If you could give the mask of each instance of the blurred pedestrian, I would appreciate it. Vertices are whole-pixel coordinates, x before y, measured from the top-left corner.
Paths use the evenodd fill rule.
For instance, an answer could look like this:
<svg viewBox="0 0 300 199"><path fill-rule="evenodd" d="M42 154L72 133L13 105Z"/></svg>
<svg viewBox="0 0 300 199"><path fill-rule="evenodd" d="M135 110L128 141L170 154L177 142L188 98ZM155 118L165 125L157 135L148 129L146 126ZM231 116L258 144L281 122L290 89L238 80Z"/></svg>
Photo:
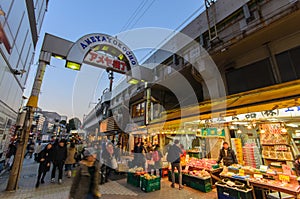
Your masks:
<svg viewBox="0 0 300 199"><path fill-rule="evenodd" d="M171 167L172 169L171 174L172 172L172 182L171 187L174 188L175 188L175 168L177 168L179 177L179 190L183 189L182 180L182 168L180 162L180 158L183 153L179 146L179 140L175 140L173 145L170 147L169 148L167 157L167 161L171 163Z"/></svg>
<svg viewBox="0 0 300 199"><path fill-rule="evenodd" d="M51 143L48 143L45 148L39 153L38 154L37 161L39 162L38 175L36 184L36 188L38 188L40 183L43 184L45 183L44 179L47 173L50 169L51 163L53 156L53 147Z"/></svg>
<svg viewBox="0 0 300 199"><path fill-rule="evenodd" d="M35 147L35 143L32 141L30 141L27 146L27 148L26 146L27 151L24 157L25 159L29 154L30 159L31 159L34 152Z"/></svg>
<svg viewBox="0 0 300 199"><path fill-rule="evenodd" d="M93 199L102 197L98 185L99 181L99 163L96 159L96 151L92 148L86 148L83 153L85 158L81 161L79 166L76 171L76 174L73 180L70 191L69 199Z"/></svg>
<svg viewBox="0 0 300 199"><path fill-rule="evenodd" d="M67 149L65 145L65 141L64 140L60 140L57 146L53 148L53 165L51 177L51 182L54 183L55 181L55 176L56 170L58 167L59 174L58 179L58 183L61 184L62 182L63 168L65 161L67 157Z"/></svg>
<svg viewBox="0 0 300 199"><path fill-rule="evenodd" d="M11 170L13 163L15 155L16 155L17 147L16 141L12 142L9 144L8 151L6 155L6 168L9 168L7 169Z"/></svg>
<svg viewBox="0 0 300 199"><path fill-rule="evenodd" d="M156 175L158 175L162 176L162 165L163 167L162 159L163 155L161 151L160 147L157 143L157 146L156 144L154 150L152 154L152 159L154 162L154 167Z"/></svg>
<svg viewBox="0 0 300 199"><path fill-rule="evenodd" d="M40 141L36 146L35 148L34 155L34 160L37 161L38 155L43 149L43 147Z"/></svg>
<svg viewBox="0 0 300 199"><path fill-rule="evenodd" d="M65 167L66 175L69 179L70 178L72 174L72 165L76 163L75 156L76 152L75 143L71 142L71 143L68 149L67 156L65 163Z"/></svg>
<svg viewBox="0 0 300 199"><path fill-rule="evenodd" d="M102 154L102 159L103 163L101 167L101 171L102 177L101 175L101 180L100 184L103 184L107 182L111 172L118 168L117 167L117 161L114 152L114 147L112 143L108 143L106 147L106 151L105 149Z"/></svg>

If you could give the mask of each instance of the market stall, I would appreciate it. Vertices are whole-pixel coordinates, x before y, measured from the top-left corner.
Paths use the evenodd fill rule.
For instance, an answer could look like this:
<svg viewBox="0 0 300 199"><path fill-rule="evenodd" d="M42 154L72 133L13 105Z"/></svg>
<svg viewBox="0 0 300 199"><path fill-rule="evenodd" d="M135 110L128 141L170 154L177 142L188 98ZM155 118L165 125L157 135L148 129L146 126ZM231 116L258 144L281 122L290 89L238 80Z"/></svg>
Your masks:
<svg viewBox="0 0 300 199"><path fill-rule="evenodd" d="M219 175L222 177L223 181L219 181L217 184L217 188L220 185L224 186L224 179L229 179L234 182L238 181L248 185L248 188L251 189L252 193L248 198L265 198L269 195L278 195L278 198L284 198L282 197L284 194L286 199L288 195L290 198L300 198L300 193L299 184L297 180L297 177L291 174L291 170L287 165L282 172L278 172L271 169L263 165L262 165L260 169L235 165L234 167L224 168L223 172Z"/></svg>

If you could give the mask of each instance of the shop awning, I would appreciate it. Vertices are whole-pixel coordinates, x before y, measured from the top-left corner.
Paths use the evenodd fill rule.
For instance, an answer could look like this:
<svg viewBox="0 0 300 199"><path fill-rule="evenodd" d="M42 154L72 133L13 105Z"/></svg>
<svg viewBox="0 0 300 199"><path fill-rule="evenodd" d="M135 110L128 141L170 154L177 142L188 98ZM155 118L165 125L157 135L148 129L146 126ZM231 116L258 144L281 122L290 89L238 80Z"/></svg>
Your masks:
<svg viewBox="0 0 300 199"><path fill-rule="evenodd" d="M163 122L165 126L173 125L171 126L179 126L184 122L196 120L205 120L213 118L223 117L228 116L234 116L240 114L270 110L285 108L296 106L300 106L300 80L295 80L295 81L279 84L267 87L245 92L228 96L224 99L220 99L212 101L207 101L203 102L198 105L180 109L164 112L162 118L154 120L151 123L148 127L151 128L153 127L156 128L162 125Z"/></svg>

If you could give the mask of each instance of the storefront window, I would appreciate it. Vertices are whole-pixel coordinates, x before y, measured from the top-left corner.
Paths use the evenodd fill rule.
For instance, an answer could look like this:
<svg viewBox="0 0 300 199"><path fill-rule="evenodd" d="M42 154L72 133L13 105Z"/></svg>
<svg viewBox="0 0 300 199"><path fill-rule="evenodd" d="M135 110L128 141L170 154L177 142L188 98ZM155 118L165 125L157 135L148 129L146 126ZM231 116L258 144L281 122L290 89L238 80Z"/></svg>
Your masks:
<svg viewBox="0 0 300 199"><path fill-rule="evenodd" d="M136 118L139 117L144 116L145 110L145 103L143 102L136 104L132 106L132 118Z"/></svg>

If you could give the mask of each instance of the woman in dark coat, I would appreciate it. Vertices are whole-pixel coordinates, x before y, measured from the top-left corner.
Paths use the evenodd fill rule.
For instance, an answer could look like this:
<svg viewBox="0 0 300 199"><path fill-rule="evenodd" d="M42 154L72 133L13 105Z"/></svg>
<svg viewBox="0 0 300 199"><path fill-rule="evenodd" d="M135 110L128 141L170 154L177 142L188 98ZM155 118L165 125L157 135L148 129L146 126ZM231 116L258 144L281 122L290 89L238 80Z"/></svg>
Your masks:
<svg viewBox="0 0 300 199"><path fill-rule="evenodd" d="M46 175L46 174L50 169L50 167L52 159L52 150L53 148L51 143L49 143L38 155L38 161L40 164L39 163L38 176L36 186L36 188L38 188L40 183L44 184L44 179Z"/></svg>
<svg viewBox="0 0 300 199"><path fill-rule="evenodd" d="M84 159L80 162L80 166L77 168L75 177L74 177L70 192L70 194L69 198L72 199L93 199L101 197L98 184L99 184L99 164L97 160L96 162L96 152L91 146L90 148L86 148L83 153L84 157Z"/></svg>

